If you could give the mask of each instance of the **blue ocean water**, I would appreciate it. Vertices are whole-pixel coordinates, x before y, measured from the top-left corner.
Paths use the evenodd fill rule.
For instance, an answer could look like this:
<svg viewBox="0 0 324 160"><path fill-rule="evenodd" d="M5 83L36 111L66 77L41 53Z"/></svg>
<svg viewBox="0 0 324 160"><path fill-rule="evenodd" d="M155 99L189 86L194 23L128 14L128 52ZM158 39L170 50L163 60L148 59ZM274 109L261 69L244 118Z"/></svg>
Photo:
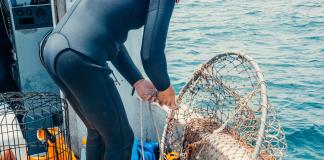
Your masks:
<svg viewBox="0 0 324 160"><path fill-rule="evenodd" d="M178 92L199 65L215 55L227 51L242 51L251 56L257 61L264 72L268 85L270 99L276 108L285 131L288 144L288 151L286 159L324 159L324 0L285 0L261 1L237 0L233 1L225 0L183 0L180 4L176 6L170 27L166 52L168 61L168 66L172 81Z"/></svg>

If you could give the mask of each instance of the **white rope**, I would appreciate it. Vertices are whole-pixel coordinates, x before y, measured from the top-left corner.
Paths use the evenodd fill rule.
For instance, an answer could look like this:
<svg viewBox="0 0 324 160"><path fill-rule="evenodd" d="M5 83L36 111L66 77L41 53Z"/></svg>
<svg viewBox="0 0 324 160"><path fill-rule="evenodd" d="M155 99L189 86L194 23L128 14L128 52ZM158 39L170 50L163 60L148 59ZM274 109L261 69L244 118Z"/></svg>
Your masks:
<svg viewBox="0 0 324 160"><path fill-rule="evenodd" d="M143 119L143 101L144 100L140 99L140 117L141 133L141 149L143 160L145 160L144 147L143 134L144 130ZM150 116L153 123L154 129L156 133L157 142L160 147L160 138L159 133L156 122L153 115L152 108L152 104L151 99L158 93L156 92L149 98L149 102L148 103Z"/></svg>
<svg viewBox="0 0 324 160"><path fill-rule="evenodd" d="M152 104L151 99L152 99L154 95L150 98L149 103L149 110L151 119L153 123L157 138L158 146L159 147L160 147L160 143L161 141L159 133L156 122L153 116L152 108ZM162 155L161 151L159 157L163 156Z"/></svg>
<svg viewBox="0 0 324 160"><path fill-rule="evenodd" d="M148 106L149 104L149 110L151 119L153 123L156 134L157 138L156 136L158 144L160 144L160 139L161 141L160 137L156 122L153 115L152 108L152 103L151 99L157 94L152 94L154 95L150 97L152 98L150 98L148 104L149 102Z"/></svg>
<svg viewBox="0 0 324 160"><path fill-rule="evenodd" d="M144 131L143 124L143 103L141 99L140 101L140 119L141 131L141 135L140 140L141 138L141 144L142 156L143 160L145 160L144 152L144 148L143 133L143 129Z"/></svg>

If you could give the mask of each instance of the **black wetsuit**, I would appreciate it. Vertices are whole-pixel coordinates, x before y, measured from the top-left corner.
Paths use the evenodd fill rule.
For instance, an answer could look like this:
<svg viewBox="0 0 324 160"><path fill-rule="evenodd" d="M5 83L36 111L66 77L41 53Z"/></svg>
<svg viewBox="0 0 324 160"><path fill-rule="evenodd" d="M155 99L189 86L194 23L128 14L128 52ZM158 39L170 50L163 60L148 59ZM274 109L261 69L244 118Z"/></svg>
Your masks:
<svg viewBox="0 0 324 160"><path fill-rule="evenodd" d="M131 156L131 152L134 136L126 115L122 101L113 81L110 77L111 70L107 65L106 61L111 61L113 64L131 85L143 77L130 58L124 45L129 30L141 28L144 24L144 31L141 55L144 68L146 73L157 89L160 91L167 89L170 85L170 81L168 76L165 56L164 52L167 33L170 19L174 6L175 0L77 0L72 7L59 23L47 40L43 47L42 61L45 66L52 77L61 89L77 113L81 118L88 128L87 151L87 159L93 160L102 159L108 160L112 159L125 160L129 160Z"/></svg>

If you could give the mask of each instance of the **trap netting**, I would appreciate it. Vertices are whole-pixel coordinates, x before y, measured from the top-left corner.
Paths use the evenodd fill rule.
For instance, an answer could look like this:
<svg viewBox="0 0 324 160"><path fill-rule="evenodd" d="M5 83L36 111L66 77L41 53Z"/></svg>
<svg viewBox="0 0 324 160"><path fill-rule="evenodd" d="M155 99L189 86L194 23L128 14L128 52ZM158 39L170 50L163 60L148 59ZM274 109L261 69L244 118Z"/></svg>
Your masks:
<svg viewBox="0 0 324 160"><path fill-rule="evenodd" d="M178 99L177 98L178 109L174 110L169 113L162 137L161 144L161 152L163 157L168 160L177 157L182 160L197 159L204 159L208 160L221 159L283 159L287 146L284 133L278 121L274 107L268 101L266 84L264 80L262 72L254 60L248 56L238 53L225 53L214 57L198 69L193 76L180 92Z"/></svg>
<svg viewBox="0 0 324 160"><path fill-rule="evenodd" d="M57 95L48 93L21 93L14 92L10 93L0 93L0 160L76 160L74 154L70 149L70 138L67 103Z"/></svg>

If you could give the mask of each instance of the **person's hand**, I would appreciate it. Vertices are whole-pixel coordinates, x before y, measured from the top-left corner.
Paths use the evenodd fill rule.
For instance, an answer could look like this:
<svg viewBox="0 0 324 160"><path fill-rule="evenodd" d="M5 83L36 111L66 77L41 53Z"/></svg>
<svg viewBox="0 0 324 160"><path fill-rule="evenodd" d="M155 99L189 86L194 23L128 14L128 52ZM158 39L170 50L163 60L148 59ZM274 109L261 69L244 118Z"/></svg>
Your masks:
<svg viewBox="0 0 324 160"><path fill-rule="evenodd" d="M170 87L167 89L163 91L157 93L157 100L161 106L164 105L168 106L169 109L176 109L175 96L175 92L171 84Z"/></svg>
<svg viewBox="0 0 324 160"><path fill-rule="evenodd" d="M155 99L155 97L151 97L156 93L156 89L155 86L152 84L153 83L145 79L140 79L142 80L138 80L134 85L134 87L137 93L142 100L147 101L154 101Z"/></svg>

